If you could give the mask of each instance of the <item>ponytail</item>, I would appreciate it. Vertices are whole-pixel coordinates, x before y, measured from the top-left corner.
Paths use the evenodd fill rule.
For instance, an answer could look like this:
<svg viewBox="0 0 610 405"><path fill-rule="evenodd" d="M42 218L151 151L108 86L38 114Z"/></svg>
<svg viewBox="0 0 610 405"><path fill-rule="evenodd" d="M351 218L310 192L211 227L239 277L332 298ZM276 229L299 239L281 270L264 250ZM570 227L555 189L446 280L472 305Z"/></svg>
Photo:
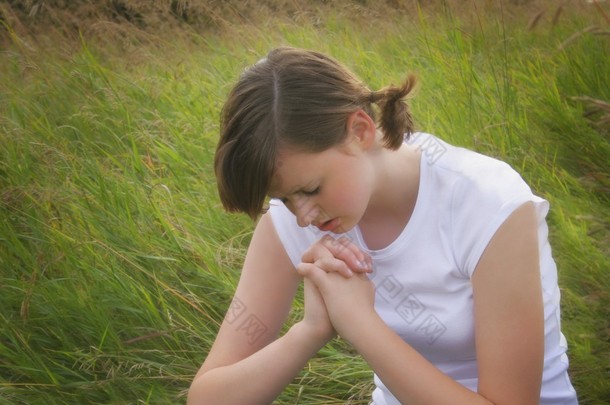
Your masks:
<svg viewBox="0 0 610 405"><path fill-rule="evenodd" d="M369 102L377 104L380 111L379 125L384 133L383 138L384 146L390 149L396 150L414 131L414 123L407 104L405 100L415 87L416 83L416 78L414 74L409 74L405 81L400 87L394 86L388 86L380 90L371 92L369 96Z"/></svg>

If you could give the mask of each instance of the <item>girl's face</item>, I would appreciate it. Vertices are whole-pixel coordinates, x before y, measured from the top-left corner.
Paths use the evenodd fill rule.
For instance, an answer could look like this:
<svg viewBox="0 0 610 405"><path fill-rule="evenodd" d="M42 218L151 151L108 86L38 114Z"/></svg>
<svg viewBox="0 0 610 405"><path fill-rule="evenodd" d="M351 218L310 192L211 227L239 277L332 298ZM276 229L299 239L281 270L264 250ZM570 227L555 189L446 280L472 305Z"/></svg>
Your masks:
<svg viewBox="0 0 610 405"><path fill-rule="evenodd" d="M371 197L373 182L371 166L365 150L356 139L318 153L297 152L284 150L279 154L270 192L271 197L280 199L296 217L299 226L304 227L313 225L324 231L331 231L335 233L344 233L353 228L360 220L365 212Z"/></svg>

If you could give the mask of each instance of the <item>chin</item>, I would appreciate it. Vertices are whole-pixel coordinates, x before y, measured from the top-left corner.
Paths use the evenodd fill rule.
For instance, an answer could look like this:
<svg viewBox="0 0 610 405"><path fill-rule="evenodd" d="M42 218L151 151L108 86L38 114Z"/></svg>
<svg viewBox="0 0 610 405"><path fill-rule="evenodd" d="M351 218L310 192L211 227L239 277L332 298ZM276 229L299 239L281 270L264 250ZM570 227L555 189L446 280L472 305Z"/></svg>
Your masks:
<svg viewBox="0 0 610 405"><path fill-rule="evenodd" d="M356 225L356 223L344 223L342 222L337 228L330 232L337 235L342 235L352 230Z"/></svg>

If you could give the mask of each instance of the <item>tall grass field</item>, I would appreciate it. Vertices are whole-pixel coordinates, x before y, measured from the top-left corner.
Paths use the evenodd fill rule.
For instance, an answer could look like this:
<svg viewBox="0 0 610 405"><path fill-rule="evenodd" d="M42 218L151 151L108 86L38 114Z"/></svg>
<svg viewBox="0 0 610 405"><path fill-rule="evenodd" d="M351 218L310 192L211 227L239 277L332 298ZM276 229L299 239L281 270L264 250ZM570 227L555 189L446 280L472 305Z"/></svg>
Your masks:
<svg viewBox="0 0 610 405"><path fill-rule="evenodd" d="M340 7L313 1L304 12L213 26L208 29L143 30L136 25L98 22L88 33L75 38L55 29L48 35L28 36L3 21L6 40L0 52L0 404L184 404L188 386L211 346L232 296L254 224L248 217L224 213L217 196L212 164L218 133L218 117L225 96L241 71L279 44L305 47L328 53L346 64L374 89L402 80L409 71L417 74L420 85L411 105L418 129L435 134L448 141L505 160L518 170L537 194L550 201L550 237L558 269L562 300L562 329L569 343L570 374L582 404L610 404L610 19L610 2L537 2L538 7L517 2L441 2L437 7L417 6L381 11L366 1ZM368 404L373 386L371 371L346 342L336 339L321 350L277 400L276 404ZM287 325L302 317L302 301L298 298Z"/></svg>

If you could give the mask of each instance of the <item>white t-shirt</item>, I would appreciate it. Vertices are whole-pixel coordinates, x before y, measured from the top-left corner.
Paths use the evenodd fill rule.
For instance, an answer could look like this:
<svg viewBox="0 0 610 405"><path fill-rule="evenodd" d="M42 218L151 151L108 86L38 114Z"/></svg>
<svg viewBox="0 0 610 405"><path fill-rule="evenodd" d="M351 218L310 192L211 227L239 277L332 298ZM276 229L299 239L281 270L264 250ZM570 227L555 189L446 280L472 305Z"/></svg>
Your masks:
<svg viewBox="0 0 610 405"><path fill-rule="evenodd" d="M545 219L549 206L547 201L534 195L518 173L505 163L469 150L452 146L429 134L416 132L407 142L420 148L422 152L419 190L415 207L409 222L394 242L380 250L368 249L357 226L345 235L373 258L374 272L370 277L376 285L375 308L382 319L402 338L443 372L469 389L476 391L478 378L474 334L473 297L471 278L483 251L499 227L516 208L529 201L534 202L538 216L538 228L545 325L545 360L540 404L577 404L576 395L567 373L566 341L560 330L559 292L556 267L548 240L548 229ZM324 234L315 227L299 228L295 218L280 201L272 201L270 213L280 239L294 266L300 263L303 252ZM372 395L374 405L400 404L375 374L376 388Z"/></svg>

